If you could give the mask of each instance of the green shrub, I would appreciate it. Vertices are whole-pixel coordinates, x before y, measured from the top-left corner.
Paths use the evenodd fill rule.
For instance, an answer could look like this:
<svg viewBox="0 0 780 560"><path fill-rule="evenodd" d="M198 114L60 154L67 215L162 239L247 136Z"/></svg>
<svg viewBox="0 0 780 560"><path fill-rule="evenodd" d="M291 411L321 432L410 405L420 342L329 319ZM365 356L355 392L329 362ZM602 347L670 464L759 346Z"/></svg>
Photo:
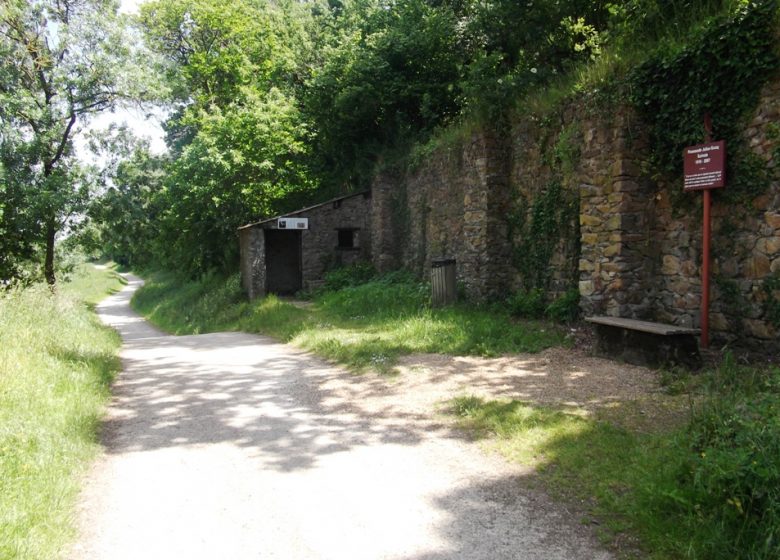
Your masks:
<svg viewBox="0 0 780 560"><path fill-rule="evenodd" d="M417 312L429 306L431 294L428 284L417 282L407 276L399 274L352 287L346 287L338 291L327 292L318 299L322 309L327 314L342 318L358 318L384 316L406 316Z"/></svg>
<svg viewBox="0 0 780 560"><path fill-rule="evenodd" d="M698 527L707 529L696 531L706 558L746 558L767 559L780 557L780 369L772 368L765 370L738 366L728 357L713 378L712 394L694 415L690 431L690 457L680 473L680 486L691 490L685 506Z"/></svg>
<svg viewBox="0 0 780 560"><path fill-rule="evenodd" d="M332 292L340 290L344 288L357 286L368 282L376 277L376 271L371 263L363 262L347 266L337 268L330 271L325 275L323 290Z"/></svg>
<svg viewBox="0 0 780 560"><path fill-rule="evenodd" d="M544 311L545 316L554 321L561 322L571 322L576 320L579 315L579 305L580 295L578 289L572 288L566 292L547 306Z"/></svg>
<svg viewBox="0 0 780 560"><path fill-rule="evenodd" d="M512 295L506 302L511 315L529 318L541 318L544 314L546 308L544 291L539 288L526 291L519 291Z"/></svg>
<svg viewBox="0 0 780 560"><path fill-rule="evenodd" d="M134 309L148 318L162 329L175 334L197 334L222 330L236 330L237 322L247 305L246 298L241 289L240 278L237 273L227 277L217 274L206 274L196 280L189 280L170 273L158 272L151 275L142 289L135 293L131 303Z"/></svg>

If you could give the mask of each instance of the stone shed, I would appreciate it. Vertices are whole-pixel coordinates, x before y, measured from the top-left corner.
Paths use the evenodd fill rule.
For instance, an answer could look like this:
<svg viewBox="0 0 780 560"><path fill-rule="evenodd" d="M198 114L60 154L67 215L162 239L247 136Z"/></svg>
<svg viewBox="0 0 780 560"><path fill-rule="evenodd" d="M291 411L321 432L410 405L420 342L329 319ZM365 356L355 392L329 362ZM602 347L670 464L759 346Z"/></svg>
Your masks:
<svg viewBox="0 0 780 560"><path fill-rule="evenodd" d="M365 191L335 199L290 213L239 227L242 287L251 299L269 294L290 295L302 290L314 289L322 284L324 275L329 269L371 259L371 191Z"/></svg>

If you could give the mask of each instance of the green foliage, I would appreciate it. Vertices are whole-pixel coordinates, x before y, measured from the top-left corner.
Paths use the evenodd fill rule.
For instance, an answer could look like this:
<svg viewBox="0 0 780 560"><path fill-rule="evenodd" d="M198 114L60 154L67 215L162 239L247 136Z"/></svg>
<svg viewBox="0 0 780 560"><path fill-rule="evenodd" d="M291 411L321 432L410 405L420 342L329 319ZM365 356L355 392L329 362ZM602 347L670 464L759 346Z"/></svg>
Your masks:
<svg viewBox="0 0 780 560"><path fill-rule="evenodd" d="M721 306L722 311L732 318L738 318L744 315L745 307L746 303L743 297L739 285L735 280L726 278L719 275L714 278L715 285L717 288L717 300Z"/></svg>
<svg viewBox="0 0 780 560"><path fill-rule="evenodd" d="M240 280L237 274L227 277L213 273L206 274L195 280L188 280L179 274L159 272L152 275L132 299L132 307L161 328L174 334L197 334L222 330L235 330L238 320L246 306L246 299L240 288Z"/></svg>
<svg viewBox="0 0 780 560"><path fill-rule="evenodd" d="M194 275L211 268L230 270L237 260L236 228L264 216L280 213L290 205L285 200L308 190L313 186L307 177L302 159L307 153L308 128L301 122L294 100L274 87L263 95L248 91L243 99L229 104L224 110L213 106L187 119L197 131L168 169L163 197L167 210L163 215L160 232L165 242L160 244L166 262Z"/></svg>
<svg viewBox="0 0 780 560"><path fill-rule="evenodd" d="M499 116L520 97L537 88L541 87L580 61L586 61L597 55L609 17L607 3L574 0L567 2L498 2L488 3L475 1L453 2L453 8L463 23L462 44L471 53L461 84L463 104L470 112L487 115L494 119Z"/></svg>
<svg viewBox="0 0 780 560"><path fill-rule="evenodd" d="M158 238L161 218L167 206L163 198L163 180L165 157L150 154L148 142L138 140L125 128L112 128L104 133L92 136L93 150L107 160L100 179L103 187L101 194L93 198L88 211L93 227L83 231L84 238L75 237L84 249L98 249L101 254L124 266L146 268L159 259Z"/></svg>
<svg viewBox="0 0 780 560"><path fill-rule="evenodd" d="M674 463L679 448L673 442L657 436L640 436L576 410L543 407L519 401L487 401L473 396L454 399L452 408L461 426L480 437L488 440L493 447L510 460L536 469L546 488L555 496L587 508L587 519L594 519L598 524L602 538L620 540L628 532L635 543L637 535L641 537L639 557L656 560L685 557L682 553L685 534L676 524L679 520L666 517L654 503L674 487L674 481L666 478L671 473L668 465Z"/></svg>
<svg viewBox="0 0 780 560"><path fill-rule="evenodd" d="M510 216L511 234L516 241L514 246L513 263L520 274L527 289L537 289L546 290L549 286L552 275L550 262L556 248L570 232L578 214L577 200L566 193L558 180L554 180L546 185L534 198L529 209L521 198L518 209Z"/></svg>
<svg viewBox="0 0 780 560"><path fill-rule="evenodd" d="M344 288L357 286L369 282L376 276L376 272L373 266L369 263L358 263L351 266L342 267L332 270L325 274L323 287L325 291L337 291Z"/></svg>
<svg viewBox="0 0 780 560"><path fill-rule="evenodd" d="M300 39L304 44L303 29L273 6L249 1L188 0L184 2L161 0L143 4L139 21L147 42L164 60L169 87L179 107L165 123L172 155L157 202L163 211L153 229L155 253L163 263L193 276L210 269L233 270L237 260L236 227L296 207L317 184L308 169L309 148L314 136L302 114L294 86L295 48Z"/></svg>
<svg viewBox="0 0 780 560"><path fill-rule="evenodd" d="M654 163L659 172L678 178L682 170L681 152L685 146L703 142L702 118L705 113L712 114L714 139L726 139L729 151L729 196L753 196L768 185L764 176L756 176L754 163L745 152L740 133L741 118L756 104L761 87L778 67L778 58L774 48L778 6L774 0L764 0L743 5L734 11L714 11L715 17L705 19L699 27L690 30L690 38L681 45L662 43L647 60L630 73L628 80L631 100L650 129Z"/></svg>
<svg viewBox="0 0 780 560"><path fill-rule="evenodd" d="M554 321L559 322L573 322L578 318L580 311L579 306L580 296L578 288L571 288L562 295L550 303L545 309L545 316Z"/></svg>
<svg viewBox="0 0 780 560"><path fill-rule="evenodd" d="M780 460L780 372L777 368L757 369L739 366L728 356L711 379L713 397L705 401L694 416L689 437L690 455L680 471L680 485L691 490L682 506L686 514L704 525L696 536L706 558L776 558L780 553Z"/></svg>
<svg viewBox="0 0 780 560"><path fill-rule="evenodd" d="M321 172L328 181L343 189L364 187L370 177L375 161L384 150L428 132L459 112L454 90L464 58L458 46L457 20L446 4L435 6L423 0L403 0L389 7L377 2L355 3L350 18L335 19L338 30L333 43L325 48L322 64L307 81L303 99L306 112L317 125L315 148Z"/></svg>
<svg viewBox="0 0 780 560"><path fill-rule="evenodd" d="M453 410L463 425L492 440L497 449L513 460L536 467L549 488L569 499L590 501L593 513L614 537L628 532L641 538L642 558L773 559L780 553L780 460L780 369L738 366L729 355L718 369L702 374L697 383L699 390L689 426L670 430L662 429L653 434L638 434L589 417L514 401L484 401L475 397L460 397L453 402ZM632 403L618 403L625 414Z"/></svg>
<svg viewBox="0 0 780 560"><path fill-rule="evenodd" d="M519 317L538 318L542 317L546 307L544 290L540 288L536 288L526 292L522 291L518 291L508 298L506 303L511 314Z"/></svg>
<svg viewBox="0 0 780 560"><path fill-rule="evenodd" d="M100 415L109 394L109 385L120 364L116 354L120 341L115 332L101 325L85 303L93 304L107 294L122 287L118 278L112 270L99 271L89 266L77 268L72 282L62 282L56 295L40 283L25 290L13 290L0 296L0 557L5 559L46 560L57 557L74 536L74 505L89 462L99 450L97 432Z"/></svg>
<svg viewBox="0 0 780 560"><path fill-rule="evenodd" d="M405 279L397 281L392 277L388 279L379 279L368 284L363 284L345 288L336 292L324 293L318 300L319 307L330 317L337 317L343 319L371 316L376 317L401 317L416 314L430 307L431 290L427 284Z"/></svg>
<svg viewBox="0 0 780 560"><path fill-rule="evenodd" d="M554 146L553 151L553 163L559 170L563 177L569 177L574 170L580 159L580 147L581 143L579 126L576 124L570 124L562 129Z"/></svg>
<svg viewBox="0 0 780 560"><path fill-rule="evenodd" d="M565 344L564 334L555 326L539 321L515 322L503 309L484 309L463 305L434 310L430 308L430 286L415 281L409 274L399 272L375 279L369 282L317 295L312 305L300 308L270 296L248 304L238 292L237 280L211 276L195 282L172 274L157 274L134 296L133 306L161 328L178 334L240 329L275 336L347 365L356 371L369 369L391 373L398 356L419 352L490 356L512 352L537 352L554 345Z"/></svg>
<svg viewBox="0 0 780 560"><path fill-rule="evenodd" d="M526 292L522 291L516 292L507 299L506 304L509 313L513 316L538 319L544 317L556 322L573 322L579 315L579 303L580 295L578 289L574 288L568 290L562 295L548 304L545 291L540 288L536 288Z"/></svg>
<svg viewBox="0 0 780 560"><path fill-rule="evenodd" d="M0 216L0 237L3 256L0 260L0 280L12 279L19 274L19 262L34 256L43 257L44 276L49 284L56 283L54 246L57 233L76 222L73 217L83 209L92 186L90 175L74 156L73 137L82 121L115 106L119 99L139 93L144 84L140 73L135 73L131 63L134 53L115 3L98 0L10 0L0 4L0 152L0 192L4 194Z"/></svg>

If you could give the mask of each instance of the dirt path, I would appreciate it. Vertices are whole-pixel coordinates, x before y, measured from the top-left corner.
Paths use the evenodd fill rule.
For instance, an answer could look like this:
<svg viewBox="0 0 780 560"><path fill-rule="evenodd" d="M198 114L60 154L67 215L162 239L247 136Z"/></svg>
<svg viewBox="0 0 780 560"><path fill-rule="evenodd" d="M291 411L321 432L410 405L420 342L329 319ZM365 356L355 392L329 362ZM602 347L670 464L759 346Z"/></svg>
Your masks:
<svg viewBox="0 0 780 560"><path fill-rule="evenodd" d="M433 415L430 404L441 396L414 383L418 392L404 396L404 381L392 382L369 375L356 377L301 351L259 336L237 333L175 337L159 333L129 309L128 300L140 281L132 276L128 288L98 306L102 319L118 329L124 339L123 366L105 424L105 454L90 474L80 509L81 538L69 555L74 559L275 559L392 560L609 559L585 527L542 495L533 493L519 484L525 473L485 454Z"/></svg>

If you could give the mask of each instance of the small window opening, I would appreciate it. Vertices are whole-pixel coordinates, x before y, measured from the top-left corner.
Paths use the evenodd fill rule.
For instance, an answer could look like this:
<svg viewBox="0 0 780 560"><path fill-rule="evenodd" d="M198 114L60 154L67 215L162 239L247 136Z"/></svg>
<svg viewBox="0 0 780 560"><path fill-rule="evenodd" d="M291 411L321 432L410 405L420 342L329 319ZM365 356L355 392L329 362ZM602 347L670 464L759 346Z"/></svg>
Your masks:
<svg viewBox="0 0 780 560"><path fill-rule="evenodd" d="M343 249L349 249L356 248L356 229L337 229L338 237L338 248Z"/></svg>

